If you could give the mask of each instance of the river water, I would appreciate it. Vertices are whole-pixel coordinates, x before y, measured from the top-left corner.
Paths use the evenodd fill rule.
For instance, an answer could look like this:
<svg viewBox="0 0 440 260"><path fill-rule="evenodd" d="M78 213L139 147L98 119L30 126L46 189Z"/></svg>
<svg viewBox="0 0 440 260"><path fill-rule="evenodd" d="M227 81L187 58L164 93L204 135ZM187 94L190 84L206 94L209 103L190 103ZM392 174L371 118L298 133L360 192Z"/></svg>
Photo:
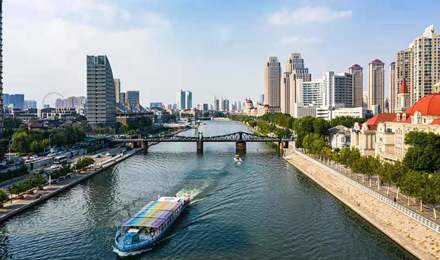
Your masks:
<svg viewBox="0 0 440 260"><path fill-rule="evenodd" d="M190 191L197 195L194 202L169 231L167 235L155 249L141 256L141 259L392 259L412 258L406 252L282 159L266 144L249 144L243 164L235 165L232 159L235 148L233 143L205 144L203 157L196 154L196 143L163 143L150 148L148 154L136 155L64 193L6 222L0 229L0 245L2 258L21 259L115 259L112 249L112 242L117 226L139 210L146 202L156 199L158 195L172 195L182 190ZM201 128L205 136L245 130L245 126L236 122L223 122L211 121L204 124ZM185 135L194 134L194 130L188 130Z"/></svg>

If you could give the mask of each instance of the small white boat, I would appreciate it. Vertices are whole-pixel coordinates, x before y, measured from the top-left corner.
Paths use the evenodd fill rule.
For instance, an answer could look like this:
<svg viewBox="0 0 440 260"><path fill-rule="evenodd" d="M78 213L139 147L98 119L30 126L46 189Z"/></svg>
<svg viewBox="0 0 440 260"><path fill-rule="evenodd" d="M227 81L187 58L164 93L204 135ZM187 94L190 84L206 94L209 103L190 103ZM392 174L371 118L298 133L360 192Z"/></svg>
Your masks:
<svg viewBox="0 0 440 260"><path fill-rule="evenodd" d="M233 158L234 162L239 163L241 163L243 161L239 155L237 155Z"/></svg>

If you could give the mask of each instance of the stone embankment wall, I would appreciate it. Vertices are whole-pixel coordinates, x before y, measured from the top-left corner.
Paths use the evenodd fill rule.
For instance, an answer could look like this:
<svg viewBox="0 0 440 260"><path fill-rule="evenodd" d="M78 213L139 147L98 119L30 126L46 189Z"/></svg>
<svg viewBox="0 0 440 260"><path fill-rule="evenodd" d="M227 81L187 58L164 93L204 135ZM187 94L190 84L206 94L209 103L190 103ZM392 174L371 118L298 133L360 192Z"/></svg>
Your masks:
<svg viewBox="0 0 440 260"><path fill-rule="evenodd" d="M333 195L350 208L416 257L423 259L440 259L440 234L417 221L404 214L400 211L386 204L373 196L361 188L349 182L345 177L315 160L301 153L293 152L286 157L286 160L297 168L307 176Z"/></svg>

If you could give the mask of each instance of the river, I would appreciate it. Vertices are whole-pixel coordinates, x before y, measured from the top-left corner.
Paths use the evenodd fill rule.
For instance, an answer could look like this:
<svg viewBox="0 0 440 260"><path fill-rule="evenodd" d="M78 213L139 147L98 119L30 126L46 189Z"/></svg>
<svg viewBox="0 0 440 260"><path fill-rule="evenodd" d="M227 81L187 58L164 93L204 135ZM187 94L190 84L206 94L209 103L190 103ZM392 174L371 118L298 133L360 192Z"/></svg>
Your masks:
<svg viewBox="0 0 440 260"><path fill-rule="evenodd" d="M194 202L175 224L156 248L139 257L143 259L384 259L413 258L409 254L282 159L266 144L248 144L243 164L235 165L232 159L235 148L234 143L205 144L203 156L196 155L196 143L163 143L150 148L148 154L136 155L60 195L6 222L0 229L0 245L2 258L19 259L112 259L116 258L112 251L112 243L117 226L139 210L146 202L156 199L158 195L172 195L182 190L190 190L197 195ZM212 121L200 126L205 136L246 130L245 126L237 122L224 122ZM194 129L183 134L194 135Z"/></svg>

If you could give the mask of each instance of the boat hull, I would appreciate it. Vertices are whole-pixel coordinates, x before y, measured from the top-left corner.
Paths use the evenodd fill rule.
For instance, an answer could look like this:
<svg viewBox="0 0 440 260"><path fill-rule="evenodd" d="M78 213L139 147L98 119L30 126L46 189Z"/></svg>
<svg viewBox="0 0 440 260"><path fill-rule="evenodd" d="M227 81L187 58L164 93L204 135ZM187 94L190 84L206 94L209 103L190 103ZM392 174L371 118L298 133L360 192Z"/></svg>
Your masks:
<svg viewBox="0 0 440 260"><path fill-rule="evenodd" d="M164 229L160 232L158 236L151 240L138 243L132 244L128 246L123 246L121 247L119 241L118 243L118 238L120 234L119 231L116 235L113 248L113 252L117 254L118 256L123 257L138 255L152 250L154 245L157 243L180 216L185 209L189 204L190 200L186 200L182 208Z"/></svg>

